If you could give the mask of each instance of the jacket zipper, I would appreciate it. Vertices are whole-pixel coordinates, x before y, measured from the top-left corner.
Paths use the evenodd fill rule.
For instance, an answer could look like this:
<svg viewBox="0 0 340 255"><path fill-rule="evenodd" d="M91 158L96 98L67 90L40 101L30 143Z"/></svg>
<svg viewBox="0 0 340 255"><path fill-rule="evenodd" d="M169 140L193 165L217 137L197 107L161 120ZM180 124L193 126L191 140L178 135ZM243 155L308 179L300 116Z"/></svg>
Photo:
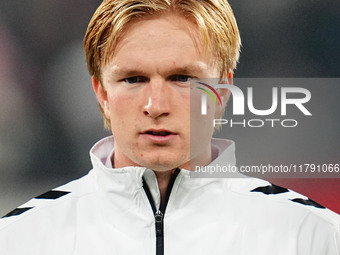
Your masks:
<svg viewBox="0 0 340 255"><path fill-rule="evenodd" d="M175 181L181 169L177 168L176 169L170 179L167 189L166 194L164 201L161 201L159 209L156 209L155 203L153 199L149 188L146 182L143 177L143 187L148 199L153 211L155 219L156 244L156 255L164 255L164 216L170 195Z"/></svg>

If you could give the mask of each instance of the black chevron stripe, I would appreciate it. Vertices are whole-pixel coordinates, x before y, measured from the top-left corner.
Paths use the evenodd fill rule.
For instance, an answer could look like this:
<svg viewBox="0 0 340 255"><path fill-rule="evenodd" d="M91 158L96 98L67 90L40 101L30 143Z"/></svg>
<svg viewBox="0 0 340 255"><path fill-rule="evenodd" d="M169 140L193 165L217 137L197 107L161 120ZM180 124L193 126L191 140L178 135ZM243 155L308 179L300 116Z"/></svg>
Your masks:
<svg viewBox="0 0 340 255"><path fill-rule="evenodd" d="M274 194L279 194L289 192L289 190L285 188L272 184L271 185L259 187L252 190L250 191L253 192L261 192L267 195Z"/></svg>
<svg viewBox="0 0 340 255"><path fill-rule="evenodd" d="M34 207L27 207L23 208L17 208L10 212L1 218L3 218L15 216L17 216L33 208Z"/></svg>
<svg viewBox="0 0 340 255"><path fill-rule="evenodd" d="M307 199L297 198L295 199L291 199L291 201L302 204L308 206L313 206L317 208L324 209L325 209L325 207L310 199L306 200Z"/></svg>
<svg viewBox="0 0 340 255"><path fill-rule="evenodd" d="M57 199L70 193L71 192L60 191L54 190L50 190L52 191L49 191L43 194L36 197L34 198L39 199Z"/></svg>

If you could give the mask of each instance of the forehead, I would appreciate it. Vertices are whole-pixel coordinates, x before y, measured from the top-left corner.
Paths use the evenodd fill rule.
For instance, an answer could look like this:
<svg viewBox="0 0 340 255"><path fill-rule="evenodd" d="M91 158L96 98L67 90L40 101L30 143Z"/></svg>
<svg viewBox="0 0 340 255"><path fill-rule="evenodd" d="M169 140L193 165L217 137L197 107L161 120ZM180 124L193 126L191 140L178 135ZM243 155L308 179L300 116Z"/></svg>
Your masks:
<svg viewBox="0 0 340 255"><path fill-rule="evenodd" d="M179 15L170 13L154 16L145 17L136 21L134 21L127 25L118 42L115 48L114 52L107 64L112 67L115 66L127 68L133 66L143 66L147 68L148 63L156 65L159 64L159 69L163 66L174 65L178 68L194 65L201 68L207 65L212 65L214 61L213 57L206 49L205 45L202 44L202 38L197 26L194 22Z"/></svg>

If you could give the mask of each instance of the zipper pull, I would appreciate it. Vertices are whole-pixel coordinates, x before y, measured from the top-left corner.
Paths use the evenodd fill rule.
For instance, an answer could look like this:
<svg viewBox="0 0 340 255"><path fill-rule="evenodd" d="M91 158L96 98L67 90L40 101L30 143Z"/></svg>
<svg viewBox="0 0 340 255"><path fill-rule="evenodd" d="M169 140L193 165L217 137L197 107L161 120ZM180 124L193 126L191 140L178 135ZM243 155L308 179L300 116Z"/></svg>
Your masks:
<svg viewBox="0 0 340 255"><path fill-rule="evenodd" d="M163 213L158 209L155 214L155 222L156 232L156 236L163 236Z"/></svg>

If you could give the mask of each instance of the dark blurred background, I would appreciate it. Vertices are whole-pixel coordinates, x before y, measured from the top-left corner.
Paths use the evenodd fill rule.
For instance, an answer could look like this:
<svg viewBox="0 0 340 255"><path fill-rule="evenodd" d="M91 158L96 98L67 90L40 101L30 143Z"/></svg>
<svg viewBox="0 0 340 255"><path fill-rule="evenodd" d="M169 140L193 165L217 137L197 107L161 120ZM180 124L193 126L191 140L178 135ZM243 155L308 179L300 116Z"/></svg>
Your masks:
<svg viewBox="0 0 340 255"><path fill-rule="evenodd" d="M39 0L24 1L0 0L0 216L31 198L68 181L85 175L91 168L88 152L91 146L100 138L109 134L104 129L85 63L82 47L82 40L88 23L100 0L75 0L71 1ZM325 0L272 0L242 1L230 0L240 27L243 46L239 65L235 77L339 77L340 63L340 2ZM293 180L278 180L279 183L320 200L333 210L340 212L340 180ZM340 122L338 113L333 121ZM339 106L334 104L335 109L339 114ZM339 143L337 135L333 143Z"/></svg>

